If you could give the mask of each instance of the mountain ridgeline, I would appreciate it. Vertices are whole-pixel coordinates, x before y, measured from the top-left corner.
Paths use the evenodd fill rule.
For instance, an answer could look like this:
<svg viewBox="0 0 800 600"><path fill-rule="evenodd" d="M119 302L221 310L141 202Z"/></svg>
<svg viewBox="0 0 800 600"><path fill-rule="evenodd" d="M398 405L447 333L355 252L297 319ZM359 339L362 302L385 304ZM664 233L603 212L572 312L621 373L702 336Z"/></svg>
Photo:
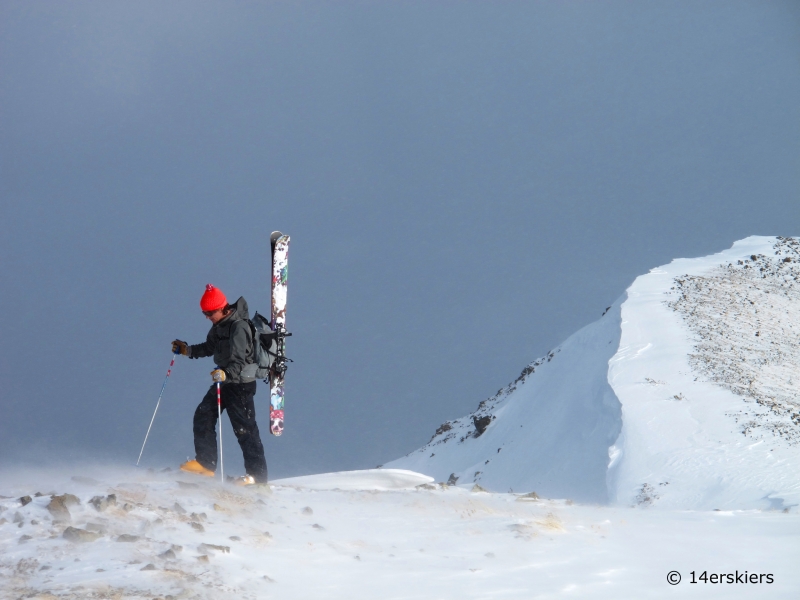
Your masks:
<svg viewBox="0 0 800 600"><path fill-rule="evenodd" d="M479 404L475 413L441 424L427 445L384 466L414 470L454 484L478 485L492 491L535 492L539 495L585 502L676 508L784 508L800 503L800 406L796 392L800 377L800 242L792 238L754 236L740 241L724 252L696 259L679 259L639 277L599 320L578 331L555 349L527 366L516 380Z"/></svg>

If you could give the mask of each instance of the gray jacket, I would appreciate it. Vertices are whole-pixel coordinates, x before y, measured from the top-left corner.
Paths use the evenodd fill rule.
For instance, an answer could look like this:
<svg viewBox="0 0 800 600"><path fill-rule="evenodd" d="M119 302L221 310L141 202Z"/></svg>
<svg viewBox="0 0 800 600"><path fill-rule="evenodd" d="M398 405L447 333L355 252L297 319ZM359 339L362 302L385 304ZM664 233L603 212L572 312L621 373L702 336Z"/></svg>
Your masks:
<svg viewBox="0 0 800 600"><path fill-rule="evenodd" d="M223 369L226 374L226 383L246 383L255 381L254 351L252 333L248 322L249 312L246 300L241 296L236 302L230 314L212 326L207 336L206 342L190 346L189 358L213 357L216 365Z"/></svg>

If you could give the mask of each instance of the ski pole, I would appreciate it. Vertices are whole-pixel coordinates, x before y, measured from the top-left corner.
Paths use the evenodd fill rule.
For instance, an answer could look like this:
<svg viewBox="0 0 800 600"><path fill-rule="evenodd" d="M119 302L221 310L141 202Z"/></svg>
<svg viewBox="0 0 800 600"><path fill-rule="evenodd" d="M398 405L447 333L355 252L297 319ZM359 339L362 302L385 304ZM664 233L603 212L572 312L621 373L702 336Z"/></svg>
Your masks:
<svg viewBox="0 0 800 600"><path fill-rule="evenodd" d="M218 411L219 446L220 467L221 475L221 482L224 483L224 466L223 461L222 438L221 404L220 382L216 382L217 391Z"/></svg>
<svg viewBox="0 0 800 600"><path fill-rule="evenodd" d="M158 409L169 377L177 355L179 353L173 353L169 367L160 392L155 410L150 422L136 465L138 467L147 440Z"/></svg>

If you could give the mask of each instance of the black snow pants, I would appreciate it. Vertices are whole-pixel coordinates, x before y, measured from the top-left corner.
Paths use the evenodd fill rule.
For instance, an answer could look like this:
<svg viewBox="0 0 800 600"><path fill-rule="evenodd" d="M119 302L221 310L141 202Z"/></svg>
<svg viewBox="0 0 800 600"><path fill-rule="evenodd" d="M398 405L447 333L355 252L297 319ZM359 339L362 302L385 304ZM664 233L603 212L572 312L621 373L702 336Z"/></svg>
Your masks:
<svg viewBox="0 0 800 600"><path fill-rule="evenodd" d="M267 483L267 465L255 414L254 397L256 390L256 381L247 383L228 383L221 385L221 410L227 412L243 454L245 471L260 483ZM193 426L196 460L207 469L215 471L217 464L217 443L216 426L218 418L217 395L216 383L211 385L195 412Z"/></svg>

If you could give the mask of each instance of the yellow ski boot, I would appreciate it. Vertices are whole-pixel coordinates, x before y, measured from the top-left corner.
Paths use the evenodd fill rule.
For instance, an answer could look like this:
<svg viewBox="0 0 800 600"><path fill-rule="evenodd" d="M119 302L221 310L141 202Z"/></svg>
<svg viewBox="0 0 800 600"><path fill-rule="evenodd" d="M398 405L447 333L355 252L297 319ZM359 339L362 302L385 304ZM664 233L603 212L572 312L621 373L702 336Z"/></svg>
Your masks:
<svg viewBox="0 0 800 600"><path fill-rule="evenodd" d="M215 472L207 469L196 460L190 460L180 465L180 470L191 473L205 476L210 477L214 477Z"/></svg>

